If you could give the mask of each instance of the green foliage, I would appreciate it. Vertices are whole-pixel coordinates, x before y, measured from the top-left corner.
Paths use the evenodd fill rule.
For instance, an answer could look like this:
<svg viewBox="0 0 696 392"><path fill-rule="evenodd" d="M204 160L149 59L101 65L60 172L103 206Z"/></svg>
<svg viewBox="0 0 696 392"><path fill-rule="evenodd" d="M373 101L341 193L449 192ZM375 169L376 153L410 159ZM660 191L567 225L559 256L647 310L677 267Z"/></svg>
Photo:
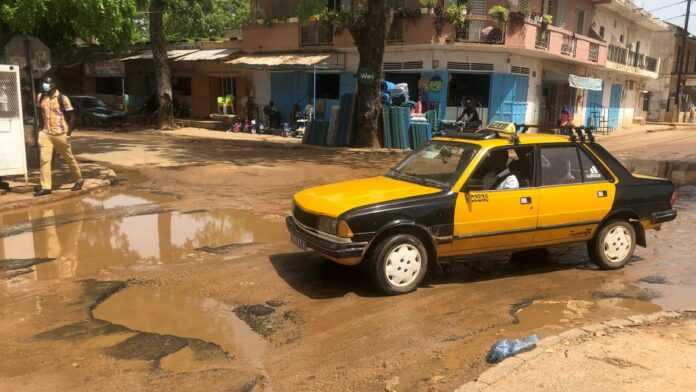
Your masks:
<svg viewBox="0 0 696 392"><path fill-rule="evenodd" d="M501 5L495 5L489 9L489 15L499 23L497 24L503 24L508 21L509 13L509 9Z"/></svg>
<svg viewBox="0 0 696 392"><path fill-rule="evenodd" d="M37 36L48 45L53 48L66 48L72 46L77 37L87 42L95 39L105 47L113 49L123 48L129 44L133 36L136 14L136 5L134 0L0 0L0 24L5 25L8 35L21 34L28 34Z"/></svg>
<svg viewBox="0 0 696 392"><path fill-rule="evenodd" d="M422 7L426 8L433 9L437 6L438 2L438 0L420 0L420 3Z"/></svg>
<svg viewBox="0 0 696 392"><path fill-rule="evenodd" d="M87 42L94 40L106 49L119 51L128 47L135 42L149 41L148 22L148 14L144 12L148 9L149 1L145 0L0 0L0 29L5 35L26 34L37 36L50 47L59 51L73 47L77 38ZM250 0L167 0L166 9L164 16L165 32L169 40L180 40L222 37L227 30L240 27L247 20L250 10Z"/></svg>
<svg viewBox="0 0 696 392"><path fill-rule="evenodd" d="M456 3L458 4L451 4L447 7L446 12L447 21L452 24L458 27L462 26L466 23L468 14L468 9L466 5Z"/></svg>
<svg viewBox="0 0 696 392"><path fill-rule="evenodd" d="M321 15L327 12L326 1L322 0L304 0L299 2L297 10L298 19L304 24L309 23L313 21L317 21Z"/></svg>
<svg viewBox="0 0 696 392"><path fill-rule="evenodd" d="M553 20L553 15L548 14L544 14L542 17L542 21L547 24L552 24Z"/></svg>
<svg viewBox="0 0 696 392"><path fill-rule="evenodd" d="M174 41L190 39L222 37L227 30L240 27L247 19L250 11L250 0L167 0L167 9L164 15L165 32L168 39Z"/></svg>

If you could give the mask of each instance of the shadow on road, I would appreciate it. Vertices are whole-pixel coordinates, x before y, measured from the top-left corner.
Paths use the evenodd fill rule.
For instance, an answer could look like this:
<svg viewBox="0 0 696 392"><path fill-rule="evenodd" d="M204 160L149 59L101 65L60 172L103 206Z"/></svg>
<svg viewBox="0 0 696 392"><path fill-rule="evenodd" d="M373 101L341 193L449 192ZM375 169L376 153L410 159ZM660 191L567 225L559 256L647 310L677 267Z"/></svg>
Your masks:
<svg viewBox="0 0 696 392"><path fill-rule="evenodd" d="M456 283L464 284L531 275L538 275L567 270L594 269L587 266L587 259L576 249L572 248L563 252L535 251L528 252L482 255L454 260L448 264L442 274L431 270L420 289L434 288L439 285ZM273 254L270 260L278 275L297 291L312 299L325 299L342 297L349 293L353 293L362 297L377 297L383 295L372 287L370 280L362 268L341 266L312 252Z"/></svg>

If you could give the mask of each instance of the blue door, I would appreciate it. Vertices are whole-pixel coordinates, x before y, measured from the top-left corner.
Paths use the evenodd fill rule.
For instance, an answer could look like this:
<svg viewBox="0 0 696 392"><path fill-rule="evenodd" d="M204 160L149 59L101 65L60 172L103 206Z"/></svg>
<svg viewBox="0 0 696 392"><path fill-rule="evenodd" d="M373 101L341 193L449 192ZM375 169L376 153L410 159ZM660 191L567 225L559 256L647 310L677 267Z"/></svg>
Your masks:
<svg viewBox="0 0 696 392"><path fill-rule="evenodd" d="M599 127L602 113L603 91L589 91L588 94L586 107L585 114L585 125L588 126Z"/></svg>
<svg viewBox="0 0 696 392"><path fill-rule="evenodd" d="M608 114L608 127L615 129L619 127L620 112L621 104L622 89L622 85L618 84L614 84L611 88L611 93L609 109Z"/></svg>
<svg viewBox="0 0 696 392"><path fill-rule="evenodd" d="M489 121L502 121L513 122L519 124L525 123L527 108L527 102L529 78L523 75L503 74L497 73L492 75L491 82L489 110Z"/></svg>

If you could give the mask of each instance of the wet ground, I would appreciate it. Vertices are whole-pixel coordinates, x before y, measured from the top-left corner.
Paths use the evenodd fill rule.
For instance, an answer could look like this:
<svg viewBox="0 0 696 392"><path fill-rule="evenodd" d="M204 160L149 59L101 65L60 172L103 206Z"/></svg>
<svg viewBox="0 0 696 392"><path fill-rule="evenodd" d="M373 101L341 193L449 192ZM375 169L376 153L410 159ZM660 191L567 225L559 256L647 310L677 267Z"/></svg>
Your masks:
<svg viewBox="0 0 696 392"><path fill-rule="evenodd" d="M299 252L290 245L281 218L288 207L287 196L300 186L290 184L282 167L262 171L263 203L240 203L237 192L253 193L242 181L217 188L193 187L189 184L224 180L224 167L212 164L207 175L205 167L123 169L120 184L112 189L57 204L0 215L0 390L51 390L368 391L383 391L387 383L398 383L398 391L449 390L473 378L487 366L484 360L486 349L499 337L519 337L534 333L544 336L581 325L611 318L696 305L696 267L693 262L696 192L687 188L682 193L679 220L649 235L649 249L639 249L633 262L624 270L605 272L591 266L582 245L516 255L491 255L463 260L445 274L432 276L415 294L383 298L371 288L359 269L337 266L309 253ZM310 162L314 182L355 175L349 171ZM361 168L361 173L381 171L382 162L373 169Z"/></svg>

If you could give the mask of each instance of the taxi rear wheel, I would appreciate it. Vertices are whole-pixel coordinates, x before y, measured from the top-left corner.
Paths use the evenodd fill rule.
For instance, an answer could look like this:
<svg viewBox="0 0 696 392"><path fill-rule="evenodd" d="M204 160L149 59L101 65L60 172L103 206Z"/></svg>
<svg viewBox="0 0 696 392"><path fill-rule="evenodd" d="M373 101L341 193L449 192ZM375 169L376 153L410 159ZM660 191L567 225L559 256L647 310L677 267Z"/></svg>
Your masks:
<svg viewBox="0 0 696 392"><path fill-rule="evenodd" d="M387 295L396 295L410 292L416 289L425 277L428 265L428 254L421 240L411 234L398 234L384 239L373 251L369 260L368 272L376 287Z"/></svg>
<svg viewBox="0 0 696 392"><path fill-rule="evenodd" d="M636 234L635 229L630 222L623 220L613 220L604 225L599 231L593 240L588 243L588 250L591 258L602 269L609 270L621 268L626 265L631 258L634 252L636 244Z"/></svg>

